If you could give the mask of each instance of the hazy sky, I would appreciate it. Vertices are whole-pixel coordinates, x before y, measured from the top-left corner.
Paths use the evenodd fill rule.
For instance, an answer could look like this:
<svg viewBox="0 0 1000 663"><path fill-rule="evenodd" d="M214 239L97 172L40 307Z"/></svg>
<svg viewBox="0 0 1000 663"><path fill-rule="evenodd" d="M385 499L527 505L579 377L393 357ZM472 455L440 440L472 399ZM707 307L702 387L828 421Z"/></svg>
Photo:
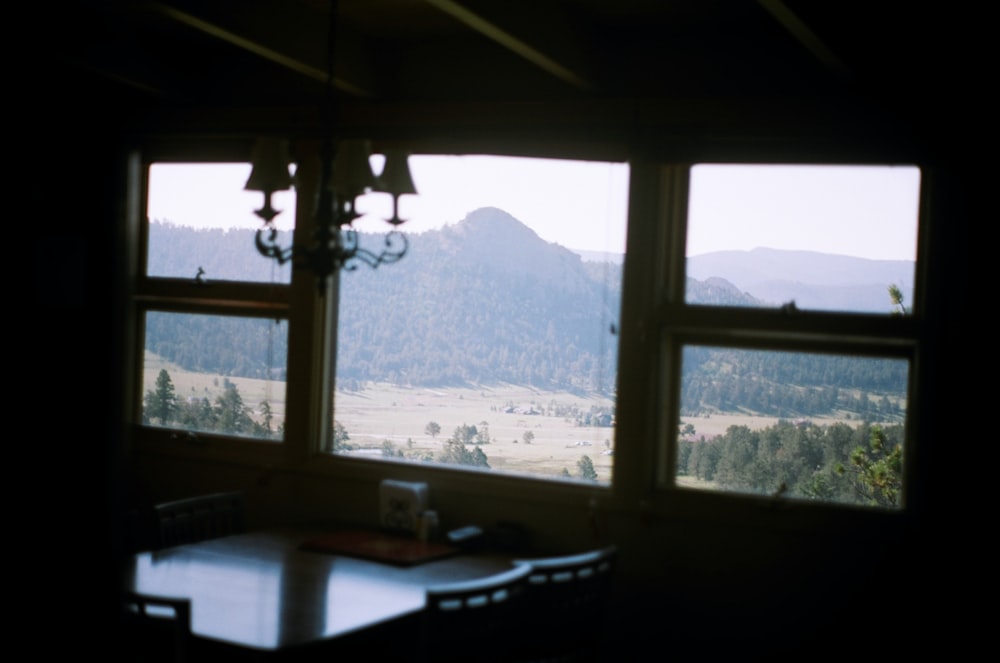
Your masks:
<svg viewBox="0 0 1000 663"><path fill-rule="evenodd" d="M911 168L783 167L746 168L698 166L692 174L688 255L724 250L765 247L813 250L882 259L915 259L918 171ZM628 165L496 157L412 156L409 161L418 195L400 199L400 216L408 220L400 229L411 234L458 222L478 207L493 206L504 210L534 229L543 239L573 249L624 252L628 189ZM261 227L261 220L252 213L261 206L261 193L243 191L250 166L173 164L154 166L149 204L149 218L195 227ZM372 194L359 201L359 211L373 211L369 218L354 223L359 230L383 232L389 227L378 219L391 214L387 194ZM282 191L273 197L273 205L284 212L275 219L278 228L288 228L294 217L294 194ZM375 159L376 172L382 167Z"/></svg>
<svg viewBox="0 0 1000 663"><path fill-rule="evenodd" d="M704 165L693 168L689 202L688 255L697 255L713 251L764 247L780 249L802 249L877 259L915 260L916 249L919 189L919 170L912 167L801 166L731 166Z"/></svg>
<svg viewBox="0 0 1000 663"><path fill-rule="evenodd" d="M414 156L410 157L410 166L418 196L401 196L399 214L407 222L399 229L411 234L459 222L470 212L485 206L499 207L535 230L544 240L575 249L624 252L629 170L625 164L466 156ZM249 165L217 165L163 164L154 166L148 211L150 218L195 227L261 227L261 220L252 212L261 206L262 194L242 190L249 173ZM370 194L358 200L358 211L371 213L354 224L357 229L367 232L385 232L389 226L380 220L391 215L391 198L386 194ZM274 221L279 228L287 229L294 216L294 196L289 192L279 192L271 199L274 208L284 211ZM380 159L374 158L376 173L381 169Z"/></svg>

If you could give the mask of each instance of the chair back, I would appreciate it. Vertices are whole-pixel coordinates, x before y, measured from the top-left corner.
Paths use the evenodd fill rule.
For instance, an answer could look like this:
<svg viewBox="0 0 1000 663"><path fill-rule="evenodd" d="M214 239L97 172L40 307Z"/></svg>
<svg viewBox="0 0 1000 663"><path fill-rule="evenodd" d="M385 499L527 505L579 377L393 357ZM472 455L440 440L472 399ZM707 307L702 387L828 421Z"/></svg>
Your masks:
<svg viewBox="0 0 1000 663"><path fill-rule="evenodd" d="M123 637L120 641L125 649L120 660L133 661L140 663L183 663L188 655L191 632L191 607L189 599L159 597L131 591L123 592L121 611Z"/></svg>
<svg viewBox="0 0 1000 663"><path fill-rule="evenodd" d="M480 579L427 587L420 658L427 663L451 661L484 662L508 661L507 649L513 632L517 627L525 598L530 567L522 564L511 569Z"/></svg>
<svg viewBox="0 0 1000 663"><path fill-rule="evenodd" d="M530 566L524 627L520 635L518 660L551 660L574 661L599 660L607 623L606 608L611 595L613 577L617 561L617 547L610 546L577 554L543 558L514 560L516 564Z"/></svg>
<svg viewBox="0 0 1000 663"><path fill-rule="evenodd" d="M158 543L158 547L162 548L205 540L243 532L245 528L243 506L243 492L235 491L210 494L161 503L154 506Z"/></svg>

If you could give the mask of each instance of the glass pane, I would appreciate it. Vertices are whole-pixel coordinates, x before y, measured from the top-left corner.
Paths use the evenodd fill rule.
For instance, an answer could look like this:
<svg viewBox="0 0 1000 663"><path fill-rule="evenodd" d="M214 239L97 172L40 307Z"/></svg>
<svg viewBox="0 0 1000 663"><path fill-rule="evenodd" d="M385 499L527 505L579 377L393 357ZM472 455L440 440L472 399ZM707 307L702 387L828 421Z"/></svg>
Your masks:
<svg viewBox="0 0 1000 663"><path fill-rule="evenodd" d="M680 423L678 428L677 485L688 488L768 495L780 494L789 498L893 508L901 507L904 429L909 363L903 359L750 350L686 345L683 352Z"/></svg>
<svg viewBox="0 0 1000 663"><path fill-rule="evenodd" d="M243 189L250 172L249 163L169 163L150 166L147 211L149 230L147 275L158 277L276 283L290 283L290 264L279 266L274 260L263 257L255 248L255 233L264 223L253 211L262 207L263 194ZM290 243L295 216L295 194L290 190L277 192L272 197L272 206L282 211L273 221L283 245Z"/></svg>
<svg viewBox="0 0 1000 663"><path fill-rule="evenodd" d="M372 270L365 267L342 273L334 405L335 435L328 445L335 453L405 462L446 464L472 470L559 480L611 483L613 466L617 336L627 205L628 169L626 164L467 156L412 156L409 162L419 195L401 198L401 214L411 243L401 262ZM367 246L377 247L381 237L367 235ZM376 218L390 215L387 207L371 214Z"/></svg>
<svg viewBox="0 0 1000 663"><path fill-rule="evenodd" d="M142 423L146 425L274 440L283 439L285 409L285 389L287 349L287 324L285 320L155 312L146 313Z"/></svg>
<svg viewBox="0 0 1000 663"><path fill-rule="evenodd" d="M691 169L686 256L687 302L693 304L757 307L776 307L791 304L800 309L881 313L910 312L915 272L920 176L919 168L907 166L699 165Z"/></svg>

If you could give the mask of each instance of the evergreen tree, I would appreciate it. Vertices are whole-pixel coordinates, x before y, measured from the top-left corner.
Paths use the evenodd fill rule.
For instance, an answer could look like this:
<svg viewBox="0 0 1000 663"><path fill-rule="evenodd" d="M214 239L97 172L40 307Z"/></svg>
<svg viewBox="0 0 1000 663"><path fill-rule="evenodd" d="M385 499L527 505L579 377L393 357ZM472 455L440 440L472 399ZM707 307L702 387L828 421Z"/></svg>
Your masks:
<svg viewBox="0 0 1000 663"><path fill-rule="evenodd" d="M577 464L577 466L582 479L596 481L598 476L591 459L587 455L583 455Z"/></svg>
<svg viewBox="0 0 1000 663"><path fill-rule="evenodd" d="M473 449L472 455L473 465L479 467L490 468L487 455L483 452L481 448L477 446Z"/></svg>
<svg viewBox="0 0 1000 663"><path fill-rule="evenodd" d="M327 449L333 453L340 453L355 448L350 442L350 437L345 427L338 421L334 420L333 425L330 430L331 438Z"/></svg>
<svg viewBox="0 0 1000 663"><path fill-rule="evenodd" d="M264 400L261 404L261 412L263 420L263 424L262 425L266 433L271 434L271 424L273 420L273 413L268 401Z"/></svg>
<svg viewBox="0 0 1000 663"><path fill-rule="evenodd" d="M442 463L490 468L487 455L477 445L472 452L466 446L461 435L463 427L459 427L456 431L455 436L447 440L444 447L437 457L437 461Z"/></svg>
<svg viewBox="0 0 1000 663"><path fill-rule="evenodd" d="M892 305L891 310L891 314L906 314L907 311L904 305L904 296L900 287L895 284L890 284L888 287L888 291Z"/></svg>
<svg viewBox="0 0 1000 663"><path fill-rule="evenodd" d="M178 408L177 399L174 386L168 372L161 368L155 383L155 390L147 392L145 399L145 407L149 417L158 420L161 425L167 425L173 420Z"/></svg>
<svg viewBox="0 0 1000 663"><path fill-rule="evenodd" d="M885 430L881 426L873 425L870 431L869 449L859 446L850 453L850 470L841 464L837 466L836 471L840 476L851 472L854 476L854 489L861 498L871 504L883 506L897 506L901 497L902 481L902 444L890 442Z"/></svg>
<svg viewBox="0 0 1000 663"><path fill-rule="evenodd" d="M226 380L224 384L224 392L216 398L216 409L218 413L218 426L220 432L232 434L251 433L255 431L255 424L243 402L237 386L233 383Z"/></svg>

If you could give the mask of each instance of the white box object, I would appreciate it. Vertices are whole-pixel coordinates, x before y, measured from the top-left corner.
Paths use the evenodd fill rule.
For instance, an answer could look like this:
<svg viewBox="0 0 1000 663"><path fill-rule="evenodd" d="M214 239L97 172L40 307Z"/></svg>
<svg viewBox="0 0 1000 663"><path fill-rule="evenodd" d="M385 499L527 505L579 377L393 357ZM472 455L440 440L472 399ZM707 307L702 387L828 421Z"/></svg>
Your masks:
<svg viewBox="0 0 1000 663"><path fill-rule="evenodd" d="M380 482L380 521L382 526L387 529L411 532L416 532L420 515L428 508L428 485L424 482L409 482L387 479Z"/></svg>

